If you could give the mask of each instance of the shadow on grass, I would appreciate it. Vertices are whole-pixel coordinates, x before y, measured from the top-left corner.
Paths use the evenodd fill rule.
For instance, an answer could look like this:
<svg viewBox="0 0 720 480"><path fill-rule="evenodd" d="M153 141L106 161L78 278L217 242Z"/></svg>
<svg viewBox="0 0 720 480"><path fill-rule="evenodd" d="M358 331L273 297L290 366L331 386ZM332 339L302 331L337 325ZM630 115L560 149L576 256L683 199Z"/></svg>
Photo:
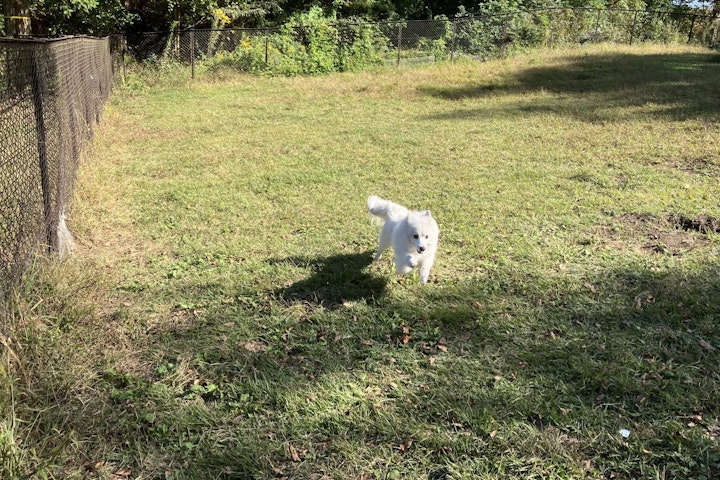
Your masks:
<svg viewBox="0 0 720 480"><path fill-rule="evenodd" d="M705 54L688 53L639 55L625 54L579 55L568 57L563 65L526 67L516 75L488 84L470 84L459 87L428 87L423 90L428 95L449 100L545 92L555 95L519 101L515 108L504 105L494 115L520 115L550 113L570 116L583 121L596 122L615 120L619 118L615 109L622 108L643 107L642 114L681 120L700 118L716 122L720 116L720 55L709 52ZM465 119L488 114L487 109L477 110L462 109L451 113L431 116L430 119Z"/></svg>
<svg viewBox="0 0 720 480"><path fill-rule="evenodd" d="M197 328L147 339L146 348L165 371L142 377L121 372L106 374L93 386L93 396L81 404L72 397L39 413L38 425L50 428L57 417L82 438L94 438L105 429L114 432L108 442L132 469L152 479L177 469L177 478L313 478L325 470L338 478L388 478L390 470L408 474L404 478L447 478L447 467L479 478L483 472L511 478L589 477L582 464L591 461L593 478L652 478L642 472L667 472L668 478L712 478L720 473L720 459L716 447L720 411L718 355L720 336L720 266L712 260L700 269L673 269L660 273L643 268L618 267L582 278L499 266L483 276L454 285L436 284L407 292L410 297L382 296L386 282L364 272L373 257L368 253L311 258L295 257L271 261L312 267L312 276L273 293L309 301L308 319L292 321L273 302L225 308L205 315ZM380 299L375 303L335 309L313 308L360 298ZM620 427L633 432L627 443L616 438ZM58 389L55 383L38 379L38 388ZM187 362L185 371L176 364Z"/></svg>
<svg viewBox="0 0 720 480"><path fill-rule="evenodd" d="M277 290L273 294L287 300L298 300L330 308L336 308L350 301L368 300L374 302L384 295L388 279L368 273L367 268L373 261L373 256L371 252L361 253L343 254L312 258L306 257L292 257L281 259L270 259L269 264L287 264L305 266L313 272L309 277Z"/></svg>

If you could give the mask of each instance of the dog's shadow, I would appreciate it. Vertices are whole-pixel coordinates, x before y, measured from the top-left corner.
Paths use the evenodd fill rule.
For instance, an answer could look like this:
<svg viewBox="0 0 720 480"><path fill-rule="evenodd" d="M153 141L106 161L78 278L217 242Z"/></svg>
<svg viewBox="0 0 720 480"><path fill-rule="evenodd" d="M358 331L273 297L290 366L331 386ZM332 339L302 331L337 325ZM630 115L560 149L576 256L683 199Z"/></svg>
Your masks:
<svg viewBox="0 0 720 480"><path fill-rule="evenodd" d="M363 300L375 301L384 295L387 284L387 280L368 271L368 266L373 262L373 255L370 251L365 253L341 254L324 257L292 257L268 260L270 264L288 264L310 269L312 273L309 277L278 289L274 293L278 296L287 300L300 300L331 308L338 308L347 302Z"/></svg>

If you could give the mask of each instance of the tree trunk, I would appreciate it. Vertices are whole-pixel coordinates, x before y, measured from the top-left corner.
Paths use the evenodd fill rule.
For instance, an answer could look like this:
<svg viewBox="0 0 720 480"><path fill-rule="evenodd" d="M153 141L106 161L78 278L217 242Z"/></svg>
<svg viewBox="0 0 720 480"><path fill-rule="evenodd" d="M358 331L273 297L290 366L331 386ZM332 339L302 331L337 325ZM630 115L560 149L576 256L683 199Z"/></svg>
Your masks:
<svg viewBox="0 0 720 480"><path fill-rule="evenodd" d="M10 37L27 36L31 36L30 7L30 0L4 0L5 30L5 35Z"/></svg>

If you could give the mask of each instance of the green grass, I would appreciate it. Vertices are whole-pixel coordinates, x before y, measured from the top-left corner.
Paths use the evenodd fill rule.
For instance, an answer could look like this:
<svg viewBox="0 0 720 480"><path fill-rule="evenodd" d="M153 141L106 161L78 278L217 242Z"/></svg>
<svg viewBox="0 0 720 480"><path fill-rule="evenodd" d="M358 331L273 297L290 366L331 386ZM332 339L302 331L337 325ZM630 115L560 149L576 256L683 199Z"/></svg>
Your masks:
<svg viewBox="0 0 720 480"><path fill-rule="evenodd" d="M81 170L69 223L78 243L76 256L31 275L19 302L10 346L5 352L5 399L14 409L0 430L0 447L19 463L15 477L36 469L50 478L521 478L713 478L720 475L720 258L714 221L719 218L720 128L720 65L716 51L668 46L604 47L539 52L501 61L428 65L416 68L294 79L236 76L143 88L116 89ZM443 232L430 284L395 276L389 259L371 263L378 228L369 221L363 205L368 194L377 194L414 208L431 209Z"/></svg>

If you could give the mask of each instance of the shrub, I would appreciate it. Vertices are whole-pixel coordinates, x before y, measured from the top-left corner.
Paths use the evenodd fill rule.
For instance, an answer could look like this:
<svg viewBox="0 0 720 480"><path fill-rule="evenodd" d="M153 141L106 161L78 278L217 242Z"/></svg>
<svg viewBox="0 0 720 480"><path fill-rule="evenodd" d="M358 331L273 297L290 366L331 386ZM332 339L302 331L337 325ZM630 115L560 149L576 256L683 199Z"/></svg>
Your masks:
<svg viewBox="0 0 720 480"><path fill-rule="evenodd" d="M384 58L390 48L389 41L381 31L378 24L374 24L355 22L351 19L339 24L339 42L337 48L337 70L342 71L356 71L370 66L382 64Z"/></svg>
<svg viewBox="0 0 720 480"><path fill-rule="evenodd" d="M233 51L229 52L220 51L214 56L208 59L205 63L210 71L218 70L224 68L228 68L240 71L257 73L266 70L265 56L266 42L265 37L253 36L243 36L238 45Z"/></svg>
<svg viewBox="0 0 720 480"><path fill-rule="evenodd" d="M277 34L272 37L271 44L276 48L280 58L273 56L273 69L277 68L283 74L315 74L326 73L336 70L335 54L339 36L335 23L336 18L325 16L321 8L314 6L308 12L295 15L281 27Z"/></svg>

